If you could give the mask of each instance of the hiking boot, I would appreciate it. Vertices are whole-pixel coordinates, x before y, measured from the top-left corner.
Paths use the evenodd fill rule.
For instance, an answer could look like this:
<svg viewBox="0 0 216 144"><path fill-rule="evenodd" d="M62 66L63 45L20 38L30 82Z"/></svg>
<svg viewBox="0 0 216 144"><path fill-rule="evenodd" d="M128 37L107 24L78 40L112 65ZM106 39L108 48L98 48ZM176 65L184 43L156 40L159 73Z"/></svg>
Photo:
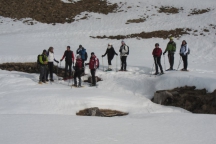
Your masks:
<svg viewBox="0 0 216 144"><path fill-rule="evenodd" d="M41 82L40 80L38 84L42 84L42 80Z"/></svg>
<svg viewBox="0 0 216 144"><path fill-rule="evenodd" d="M45 83L47 82L43 80L42 82Z"/></svg>
<svg viewBox="0 0 216 144"><path fill-rule="evenodd" d="M164 74L163 70L160 74Z"/></svg>
<svg viewBox="0 0 216 144"><path fill-rule="evenodd" d="M49 82L48 78L47 80L46 78L46 82Z"/></svg>
<svg viewBox="0 0 216 144"><path fill-rule="evenodd" d="M160 73L157 72L155 73L154 74L154 75L158 75Z"/></svg>
<svg viewBox="0 0 216 144"><path fill-rule="evenodd" d="M54 82L54 80L52 79L49 80L52 82Z"/></svg>

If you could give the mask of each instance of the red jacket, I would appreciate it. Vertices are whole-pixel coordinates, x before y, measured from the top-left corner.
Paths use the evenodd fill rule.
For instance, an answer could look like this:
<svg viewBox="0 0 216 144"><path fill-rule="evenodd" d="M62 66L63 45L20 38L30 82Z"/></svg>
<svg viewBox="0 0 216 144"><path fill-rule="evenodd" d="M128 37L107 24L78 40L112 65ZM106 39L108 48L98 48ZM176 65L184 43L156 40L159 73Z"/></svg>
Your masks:
<svg viewBox="0 0 216 144"><path fill-rule="evenodd" d="M162 52L161 48L154 48L153 52L152 53L153 56L156 57L160 57L162 53Z"/></svg>
<svg viewBox="0 0 216 144"><path fill-rule="evenodd" d="M97 69L99 65L99 61L97 57L95 56L91 56L89 63L89 69Z"/></svg>

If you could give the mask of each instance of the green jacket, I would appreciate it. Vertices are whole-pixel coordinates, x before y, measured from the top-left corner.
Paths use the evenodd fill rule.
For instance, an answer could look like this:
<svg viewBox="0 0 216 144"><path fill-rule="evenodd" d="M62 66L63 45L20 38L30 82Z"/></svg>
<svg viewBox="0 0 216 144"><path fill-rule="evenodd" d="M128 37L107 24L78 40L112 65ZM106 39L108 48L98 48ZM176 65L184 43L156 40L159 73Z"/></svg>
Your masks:
<svg viewBox="0 0 216 144"><path fill-rule="evenodd" d="M168 53L175 53L176 49L176 43L173 41L168 43L166 48L165 53L168 51Z"/></svg>
<svg viewBox="0 0 216 144"><path fill-rule="evenodd" d="M39 56L39 61L41 65L44 65L44 62L48 62L48 59L46 55L43 54Z"/></svg>

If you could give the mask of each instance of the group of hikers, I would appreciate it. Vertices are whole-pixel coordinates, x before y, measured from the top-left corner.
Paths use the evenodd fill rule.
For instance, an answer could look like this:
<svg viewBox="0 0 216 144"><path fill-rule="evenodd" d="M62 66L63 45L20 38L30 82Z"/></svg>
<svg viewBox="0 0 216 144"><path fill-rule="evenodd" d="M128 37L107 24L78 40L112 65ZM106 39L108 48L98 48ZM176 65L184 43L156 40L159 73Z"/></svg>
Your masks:
<svg viewBox="0 0 216 144"><path fill-rule="evenodd" d="M64 58L65 60L65 67L64 80L71 79L72 77L72 67L75 71L73 76L74 80L74 86L81 87L81 75L85 73L85 66L88 65L91 73L92 79L92 86L96 86L95 74L97 69L99 68L99 60L96 56L94 52L91 52L91 56L88 64L84 62L88 60L88 55L85 48L81 45L79 45L79 47L76 51L77 56L76 57L76 63L75 61L74 52L70 50L70 46L67 46L67 49L60 60L61 62ZM59 61L54 58L54 48L50 47L47 52L45 49L42 54L38 56L38 63L40 67L40 71L39 84L45 83L50 80L51 82L55 81L53 79L53 62L59 63ZM161 63L161 59L162 51L160 47L159 49L159 43L156 43L154 48L152 54L154 58L155 70L155 75L159 75L158 66L159 66L161 74L165 73L164 72ZM127 71L127 57L129 54L129 48L124 41L121 41L121 45L119 50L121 62L121 69L118 71ZM174 60L174 56L176 49L176 44L173 40L173 37L170 37L170 41L169 41L165 50L163 53L164 56L167 51L168 53L168 57L170 65L170 68L167 70L173 70ZM113 47L113 45L109 43L105 53L105 54L101 56L103 57L107 55L108 63L108 69L105 71L112 71L112 61L115 55L119 56L118 55ZM181 71L187 71L187 58L189 49L186 41L184 40L183 39L182 43L179 54L180 54L184 63L184 67ZM48 74L50 74L50 78L48 81ZM79 79L79 83L77 83L77 78ZM69 71L69 75L67 75L68 70Z"/></svg>

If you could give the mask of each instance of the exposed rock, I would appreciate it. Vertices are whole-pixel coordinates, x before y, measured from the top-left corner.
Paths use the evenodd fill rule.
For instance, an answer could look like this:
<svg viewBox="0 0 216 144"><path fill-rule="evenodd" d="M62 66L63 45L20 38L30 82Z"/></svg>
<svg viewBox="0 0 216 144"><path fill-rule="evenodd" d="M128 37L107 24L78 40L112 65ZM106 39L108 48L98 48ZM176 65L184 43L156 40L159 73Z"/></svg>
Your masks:
<svg viewBox="0 0 216 144"><path fill-rule="evenodd" d="M205 89L196 89L196 87L194 86L188 87L190 86L187 86L183 87L177 88L170 90L164 90L156 91L152 100L155 103L168 106L174 106L183 108L194 113L201 113L212 114L216 114L216 90L212 93L207 93L207 90Z"/></svg>

